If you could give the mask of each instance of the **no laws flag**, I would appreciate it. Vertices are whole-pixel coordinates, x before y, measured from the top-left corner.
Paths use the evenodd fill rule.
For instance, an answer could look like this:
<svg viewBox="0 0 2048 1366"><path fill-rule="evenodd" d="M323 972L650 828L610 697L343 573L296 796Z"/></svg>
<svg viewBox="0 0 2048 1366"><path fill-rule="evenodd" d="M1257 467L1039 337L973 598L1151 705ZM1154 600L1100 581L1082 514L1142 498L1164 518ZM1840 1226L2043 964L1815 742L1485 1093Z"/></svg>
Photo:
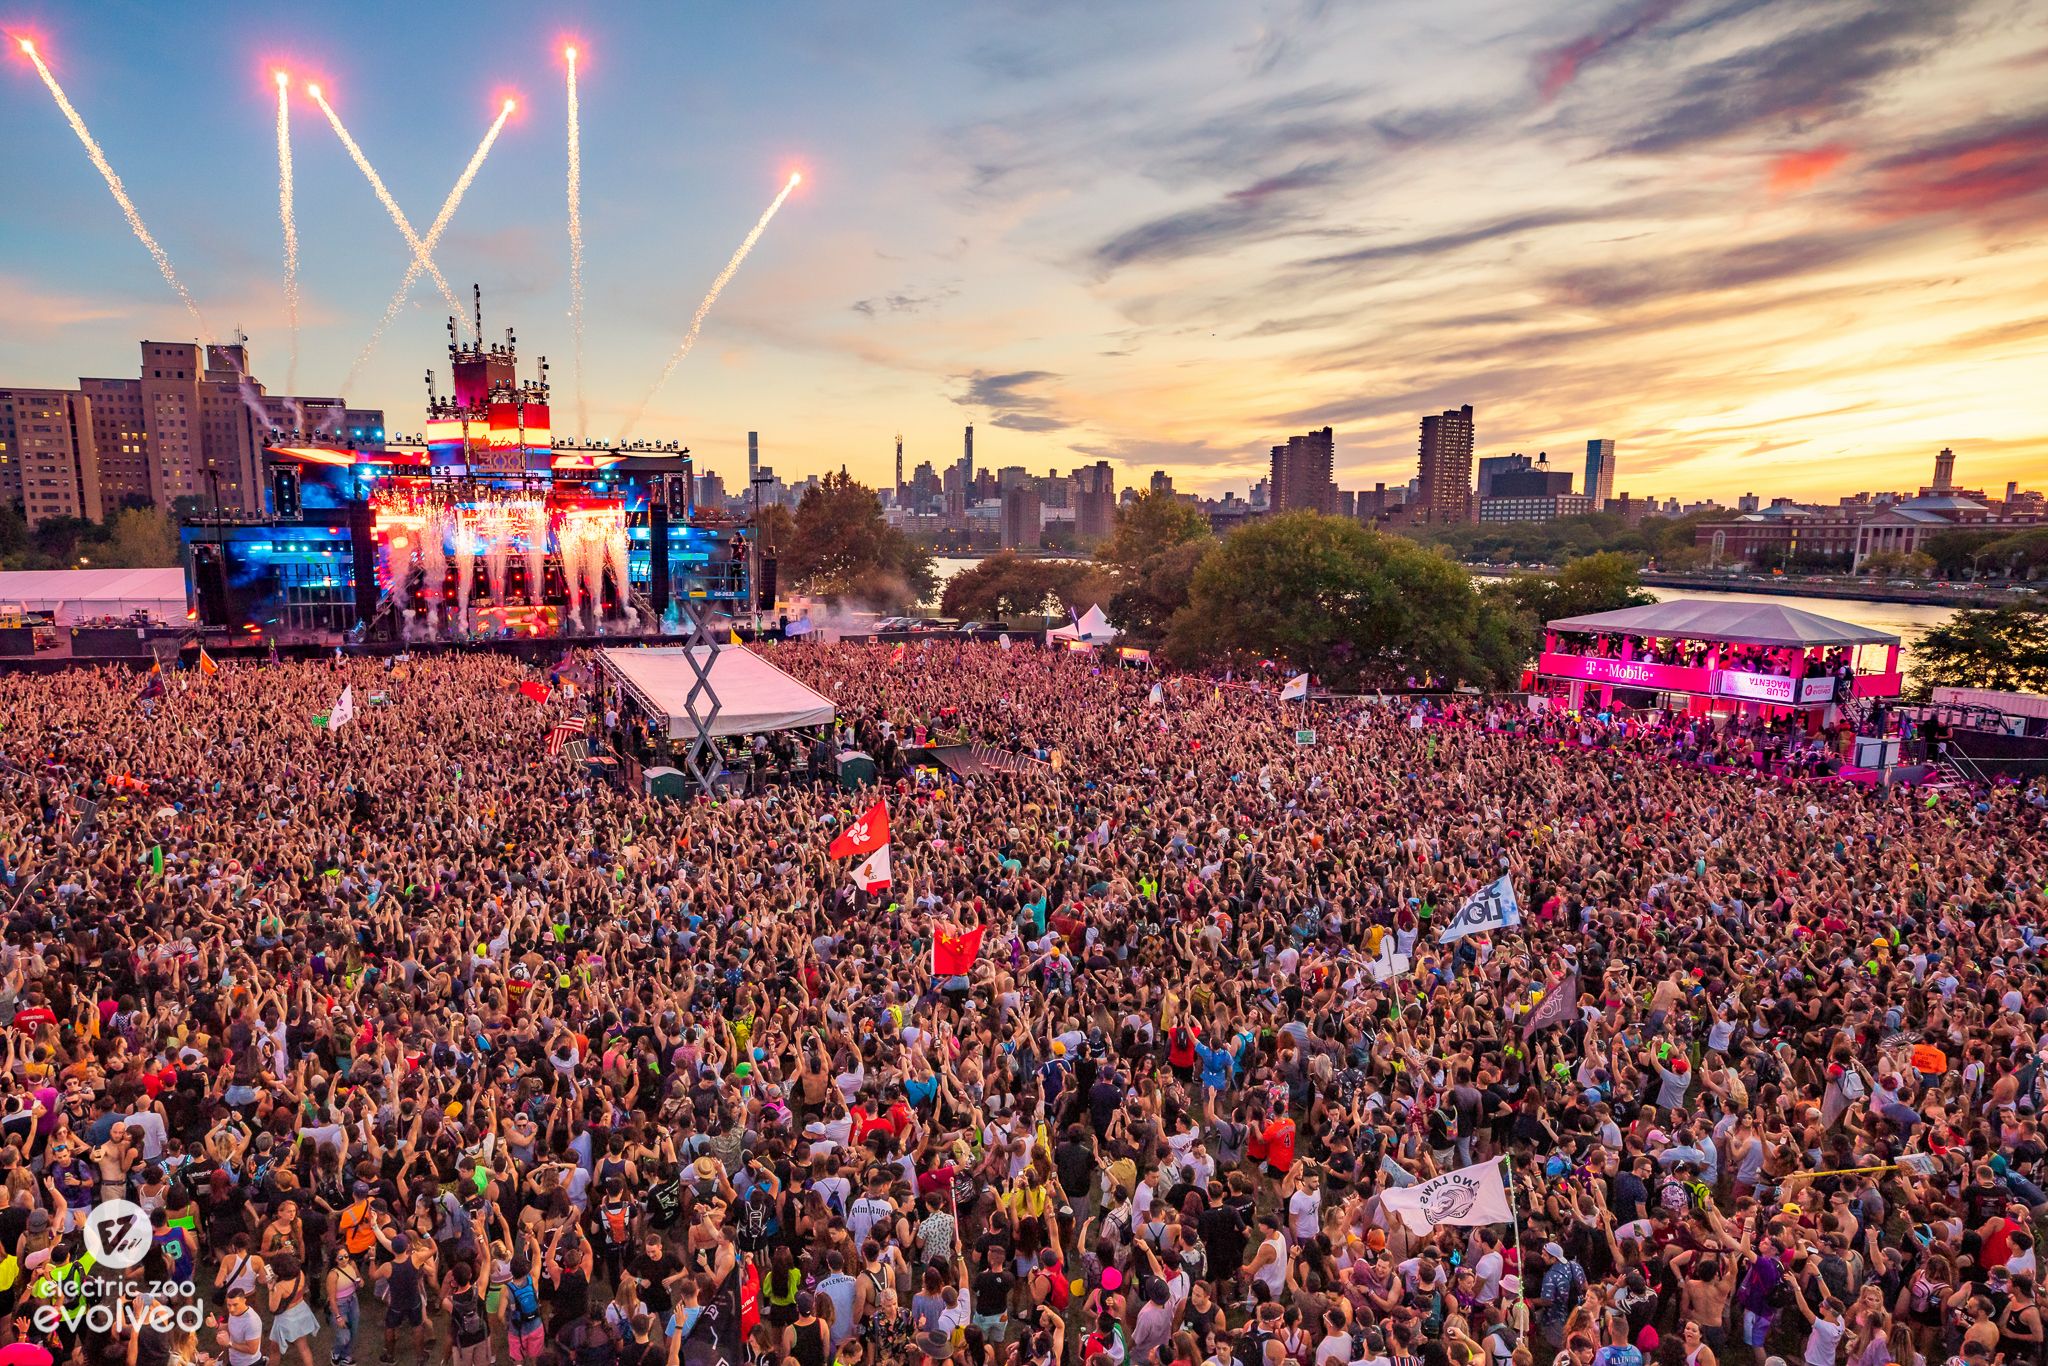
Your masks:
<svg viewBox="0 0 2048 1366"><path fill-rule="evenodd" d="M933 971L935 976L943 977L964 975L970 972L978 956L986 926L977 926L970 931L963 932L954 927L940 927L935 935L933 947Z"/></svg>
<svg viewBox="0 0 2048 1366"><path fill-rule="evenodd" d="M889 886L891 881L890 848L886 843L878 848L853 871L852 878L854 885L864 892L872 894Z"/></svg>
<svg viewBox="0 0 2048 1366"><path fill-rule="evenodd" d="M878 801L830 843L828 854L835 858L860 857L872 854L888 844L890 837L888 815L885 802ZM883 865L886 882L886 858Z"/></svg>

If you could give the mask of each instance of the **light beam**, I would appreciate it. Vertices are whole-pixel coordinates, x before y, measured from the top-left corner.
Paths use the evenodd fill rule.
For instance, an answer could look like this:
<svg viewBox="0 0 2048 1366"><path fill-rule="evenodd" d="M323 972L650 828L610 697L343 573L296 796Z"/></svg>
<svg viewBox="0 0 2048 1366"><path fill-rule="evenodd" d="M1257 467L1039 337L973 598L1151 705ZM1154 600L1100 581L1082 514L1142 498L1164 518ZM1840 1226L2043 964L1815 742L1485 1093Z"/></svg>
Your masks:
<svg viewBox="0 0 2048 1366"><path fill-rule="evenodd" d="M580 122L577 74L577 48L569 45L565 51L567 66L567 227L570 251L570 313L573 343L573 382L578 433L588 432L587 410L584 387L584 257L581 212Z"/></svg>
<svg viewBox="0 0 2048 1366"><path fill-rule="evenodd" d="M344 398L389 326L399 313L423 270L432 268L431 255L456 209L475 178L514 108L514 102L508 98L459 177L444 200L425 238L367 342L356 357L341 387Z"/></svg>
<svg viewBox="0 0 2048 1366"><path fill-rule="evenodd" d="M193 297L178 276L168 256L148 229L101 148L30 40L22 37L18 45L30 59L115 199L133 233L150 254L165 281L176 293L194 320L203 343L211 344L211 329Z"/></svg>
<svg viewBox="0 0 2048 1366"><path fill-rule="evenodd" d="M310 85L307 91L319 107L411 248L418 266L431 275L457 321L458 329L473 332L466 311L432 260L425 246L376 171L322 93L318 85ZM512 103L508 100L506 108L508 113Z"/></svg>
<svg viewBox="0 0 2048 1366"><path fill-rule="evenodd" d="M707 316L719 296L754 247L777 212L802 179L801 173L792 173L781 190L755 224L732 257L716 278L695 312L688 331L646 395L628 418L622 430L622 435L630 435L649 405L680 363L692 349Z"/></svg>
<svg viewBox="0 0 2048 1366"><path fill-rule="evenodd" d="M283 244L283 287L290 341L290 352L286 393L296 392L296 372L300 357L300 294L298 281L299 247L295 216L294 177L289 118L289 76L279 70L275 75L277 90L276 132L278 163L279 212Z"/></svg>

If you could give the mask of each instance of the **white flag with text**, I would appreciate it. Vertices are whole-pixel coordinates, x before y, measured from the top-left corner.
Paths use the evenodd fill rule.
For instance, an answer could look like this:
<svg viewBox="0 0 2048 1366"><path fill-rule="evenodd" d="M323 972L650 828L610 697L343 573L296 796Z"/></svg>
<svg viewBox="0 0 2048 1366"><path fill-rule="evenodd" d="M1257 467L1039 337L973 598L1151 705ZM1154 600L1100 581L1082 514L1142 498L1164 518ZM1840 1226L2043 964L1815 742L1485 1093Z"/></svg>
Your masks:
<svg viewBox="0 0 2048 1366"><path fill-rule="evenodd" d="M1510 1223L1514 1216L1506 1184L1502 1157L1488 1162L1466 1167L1405 1187L1381 1191L1380 1198L1383 1208L1398 1214L1415 1234L1426 1235L1439 1225L1470 1226Z"/></svg>

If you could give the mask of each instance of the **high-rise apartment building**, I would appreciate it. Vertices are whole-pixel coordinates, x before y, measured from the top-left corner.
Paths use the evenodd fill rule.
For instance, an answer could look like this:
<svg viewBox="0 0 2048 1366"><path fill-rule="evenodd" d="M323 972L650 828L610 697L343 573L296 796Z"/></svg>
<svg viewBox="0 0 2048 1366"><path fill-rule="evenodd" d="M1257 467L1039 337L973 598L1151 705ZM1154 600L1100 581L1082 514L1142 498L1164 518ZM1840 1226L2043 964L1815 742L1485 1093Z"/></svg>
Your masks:
<svg viewBox="0 0 2048 1366"><path fill-rule="evenodd" d="M1113 469L1107 460L1074 470L1075 535L1081 543L1090 544L1108 537L1114 529L1116 497Z"/></svg>
<svg viewBox="0 0 2048 1366"><path fill-rule="evenodd" d="M1476 510L1473 492L1474 410L1470 404L1421 419L1418 485L1419 519L1433 524L1472 521Z"/></svg>
<svg viewBox="0 0 2048 1366"><path fill-rule="evenodd" d="M1602 511L1612 496L1615 476L1615 442L1610 439L1591 439L1587 441L1584 492L1590 498L1592 511Z"/></svg>
<svg viewBox="0 0 2048 1366"><path fill-rule="evenodd" d="M1174 493L1174 485L1172 477L1164 470L1156 470L1151 475L1149 484L1150 492L1156 495L1161 494L1171 497Z"/></svg>
<svg viewBox="0 0 2048 1366"><path fill-rule="evenodd" d="M1283 445L1273 446L1271 454L1269 506L1276 512L1307 510L1334 515L1338 505L1337 490L1333 480L1334 443L1333 428L1327 428L1292 437Z"/></svg>
<svg viewBox="0 0 2048 1366"><path fill-rule="evenodd" d="M1025 484L1016 484L1006 488L1002 496L1001 543L1003 549L1035 549L1039 547L1042 522L1041 503L1035 488Z"/></svg>
<svg viewBox="0 0 2048 1366"><path fill-rule="evenodd" d="M18 491L26 521L32 528L52 519L69 517L98 520L104 516L90 398L81 390L53 389L0 389L0 434L7 446L9 487Z"/></svg>

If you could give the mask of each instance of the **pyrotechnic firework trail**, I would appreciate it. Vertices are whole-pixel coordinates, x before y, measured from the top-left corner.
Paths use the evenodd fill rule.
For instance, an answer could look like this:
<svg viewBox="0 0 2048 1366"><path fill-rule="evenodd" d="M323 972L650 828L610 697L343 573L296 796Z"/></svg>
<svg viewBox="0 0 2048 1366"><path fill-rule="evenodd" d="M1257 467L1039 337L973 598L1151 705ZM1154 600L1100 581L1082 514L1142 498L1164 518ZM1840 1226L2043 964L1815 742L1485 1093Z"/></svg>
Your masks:
<svg viewBox="0 0 2048 1366"><path fill-rule="evenodd" d="M371 335L353 363L340 391L346 396L362 367L368 360L387 328L403 307L420 274L431 267L431 255L453 214L475 178L515 106L513 101L508 99L447 196L420 247L420 251L409 264L406 273Z"/></svg>
<svg viewBox="0 0 2048 1366"><path fill-rule="evenodd" d="M766 228L788 197L801 181L801 173L792 173L785 185L758 220L724 268L715 279L695 312L690 327L649 391L624 424L622 435L630 435L656 395L692 348L714 303L763 234Z"/></svg>
<svg viewBox="0 0 2048 1366"><path fill-rule="evenodd" d="M30 59L115 199L134 234L151 255L163 278L178 295L196 323L202 342L212 343L212 332L196 302L178 276L166 253L147 228L119 178L78 113L30 40L19 39L19 47Z"/></svg>
<svg viewBox="0 0 2048 1366"><path fill-rule="evenodd" d="M290 355L286 392L295 392L297 368L300 356L300 299L298 281L298 237L295 218L294 193L294 172L290 139L289 108L289 78L283 71L275 75L277 87L277 107L276 130L278 162L279 213L283 237L283 285L290 339Z"/></svg>
<svg viewBox="0 0 2048 1366"><path fill-rule="evenodd" d="M465 309L433 262L426 248L376 171L317 86L308 86L308 93L316 102L412 250L417 263L431 275L457 321L460 329L473 331Z"/></svg>
<svg viewBox="0 0 2048 1366"><path fill-rule="evenodd" d="M570 284L573 349L573 374L578 433L588 432L584 387L584 320L583 241L580 202L581 189L579 100L577 78L577 49L573 46L566 48L567 70L567 227L570 250Z"/></svg>

